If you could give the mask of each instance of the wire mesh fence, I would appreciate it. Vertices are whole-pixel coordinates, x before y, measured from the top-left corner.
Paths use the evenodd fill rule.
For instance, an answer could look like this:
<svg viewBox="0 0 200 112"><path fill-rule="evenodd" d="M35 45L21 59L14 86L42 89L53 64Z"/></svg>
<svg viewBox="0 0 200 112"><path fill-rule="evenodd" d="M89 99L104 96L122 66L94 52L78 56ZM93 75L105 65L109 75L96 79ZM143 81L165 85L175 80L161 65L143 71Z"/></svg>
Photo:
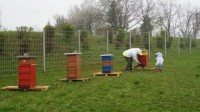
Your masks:
<svg viewBox="0 0 200 112"><path fill-rule="evenodd" d="M64 53L80 52L82 53L81 58L82 70L89 70L92 72L99 70L101 70L101 59L100 55L105 54L113 54L113 64L115 70L123 70L124 63L124 59L121 53L128 48L135 47L148 50L149 58L150 59L154 58L154 54L159 51L163 53L165 58L169 56L174 57L185 55L190 55L197 54L200 49L200 40L190 37L191 38L186 38L175 36L167 36L165 32L158 32L154 33L144 32L137 34L132 32L126 33L121 38L119 34L114 35L112 32L105 31L103 32L97 32L93 33L84 31L66 32L62 31L56 32L49 31L37 32L1 31L0 34L0 74L16 74L18 66L16 56L24 55L26 52L28 55L37 56L37 72L51 72L65 70L66 66L65 58Z"/></svg>
<svg viewBox="0 0 200 112"><path fill-rule="evenodd" d="M18 61L16 57L16 56L20 56L24 54L25 53L29 53L29 54L37 56L37 61L38 65L37 67L38 71L41 71L42 66L41 62L42 64L42 33L40 32L31 32L28 34L21 34L18 32L0 32L0 74L12 74L17 72L18 66Z"/></svg>

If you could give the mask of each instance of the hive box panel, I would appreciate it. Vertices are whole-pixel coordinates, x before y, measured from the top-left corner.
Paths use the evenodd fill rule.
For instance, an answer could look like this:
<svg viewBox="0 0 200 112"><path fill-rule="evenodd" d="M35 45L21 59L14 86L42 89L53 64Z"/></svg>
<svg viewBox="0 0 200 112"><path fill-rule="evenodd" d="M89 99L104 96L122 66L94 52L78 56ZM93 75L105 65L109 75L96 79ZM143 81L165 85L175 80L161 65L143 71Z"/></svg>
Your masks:
<svg viewBox="0 0 200 112"><path fill-rule="evenodd" d="M141 62L140 66L144 66L143 67L148 65L148 59L147 55L141 55L143 56L139 56L138 60Z"/></svg>
<svg viewBox="0 0 200 112"><path fill-rule="evenodd" d="M32 77L28 74L30 73L20 73L19 75L19 79L22 80L28 80Z"/></svg>
<svg viewBox="0 0 200 112"><path fill-rule="evenodd" d="M30 80L22 80L22 78L19 82L19 86L17 87L22 88L32 88L36 86L30 85Z"/></svg>
<svg viewBox="0 0 200 112"><path fill-rule="evenodd" d="M76 67L80 65L80 61L76 60L78 61L67 61L67 67Z"/></svg>
<svg viewBox="0 0 200 112"><path fill-rule="evenodd" d="M67 55L67 60L70 61L79 60L80 59L80 55L74 55L76 54L72 55Z"/></svg>
<svg viewBox="0 0 200 112"><path fill-rule="evenodd" d="M26 58L22 58L18 60L18 63L23 64L36 64L35 61L35 59Z"/></svg>
<svg viewBox="0 0 200 112"><path fill-rule="evenodd" d="M102 66L102 72L105 73L110 73L113 69L113 67L111 66Z"/></svg>
<svg viewBox="0 0 200 112"><path fill-rule="evenodd" d="M29 64L20 64L19 67L19 73L31 73L31 65Z"/></svg>
<svg viewBox="0 0 200 112"><path fill-rule="evenodd" d="M148 51L146 50L142 50L142 55L148 55Z"/></svg>
<svg viewBox="0 0 200 112"><path fill-rule="evenodd" d="M19 83L18 84L19 88L34 88L36 85L36 65L34 64L19 64L19 67L18 80Z"/></svg>
<svg viewBox="0 0 200 112"><path fill-rule="evenodd" d="M81 74L80 71L68 71L68 77L66 78L71 79L80 79L81 78Z"/></svg>
<svg viewBox="0 0 200 112"><path fill-rule="evenodd" d="M102 66L111 66L112 65L112 61L102 61Z"/></svg>
<svg viewBox="0 0 200 112"><path fill-rule="evenodd" d="M112 57L110 56L102 56L102 61L112 61Z"/></svg>
<svg viewBox="0 0 200 112"><path fill-rule="evenodd" d="M67 67L67 71L76 71L78 69L75 67L73 68Z"/></svg>

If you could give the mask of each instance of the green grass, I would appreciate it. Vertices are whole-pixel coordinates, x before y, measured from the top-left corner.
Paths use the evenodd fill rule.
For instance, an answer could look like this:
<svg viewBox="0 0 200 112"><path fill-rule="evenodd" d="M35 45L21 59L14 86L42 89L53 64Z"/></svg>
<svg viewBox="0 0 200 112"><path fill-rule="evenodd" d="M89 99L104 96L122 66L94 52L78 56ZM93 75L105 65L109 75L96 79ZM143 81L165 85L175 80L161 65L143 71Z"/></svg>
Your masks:
<svg viewBox="0 0 200 112"><path fill-rule="evenodd" d="M122 53L125 48L125 45L118 50L115 49L114 44L109 46L109 52L113 54L113 61L114 71L122 71L124 75L117 77L93 77L93 73L101 71L101 62L100 55L106 52L105 43L95 39L89 41L90 49L82 52L81 58L82 68L82 77L91 78L91 80L87 82L60 82L59 79L66 77L64 51L54 52L47 55L47 73L41 73L42 66L41 55L37 61L37 86L50 86L49 91L29 91L25 92L21 91L14 91L0 90L0 112L53 112L150 112L148 111L157 112L196 112L200 111L200 57L199 46L192 50L192 54L188 55L190 49L181 49L181 56L178 55L178 49L175 47L167 50L167 56L165 59L163 72L159 73L155 71L141 71L141 70L130 72L123 72L126 64L122 56ZM17 72L12 73L5 75L0 75L0 88L7 86L18 86L18 79ZM154 53L158 51L164 52L164 50L158 49L154 46L151 50L151 58L148 65L155 66ZM15 55L13 55L15 59L8 66L14 66L17 68ZM63 46L56 45L56 50ZM52 56L56 56L56 58L52 60ZM58 69L57 73L54 69ZM5 69L1 67L0 70ZM176 40L173 44L175 45ZM3 63L2 66L5 66Z"/></svg>
<svg viewBox="0 0 200 112"><path fill-rule="evenodd" d="M101 71L101 66L84 66L82 69L82 75L87 78L91 78L91 80L87 82L61 82L57 80L61 79L67 76L64 70L59 72L53 73L43 73L37 74L37 85L50 86L49 91L30 91L26 92L20 91L14 91L0 90L0 100L1 98L0 107L0 112L24 111L28 112L32 112L36 111L41 112L85 112L150 112L148 111L157 112L163 111L166 112L196 112L200 111L200 58L198 54L194 55L185 55L181 57L177 57L170 56L165 59L164 68L162 74L154 71L141 71L141 70L130 72L124 72L122 76L116 77L111 76L109 77L94 77L91 75L95 72ZM17 75L0 75L0 87L12 85L17 85L18 81ZM114 66L114 71L123 71L125 65L125 61L124 63L116 63ZM154 65L156 60L150 59L149 61L150 65Z"/></svg>

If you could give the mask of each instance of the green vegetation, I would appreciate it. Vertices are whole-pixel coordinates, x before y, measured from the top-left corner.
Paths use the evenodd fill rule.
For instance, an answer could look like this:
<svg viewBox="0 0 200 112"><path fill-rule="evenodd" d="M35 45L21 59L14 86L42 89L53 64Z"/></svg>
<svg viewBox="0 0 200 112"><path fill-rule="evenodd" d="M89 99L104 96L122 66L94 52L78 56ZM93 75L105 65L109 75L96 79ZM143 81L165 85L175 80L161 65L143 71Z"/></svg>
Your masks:
<svg viewBox="0 0 200 112"><path fill-rule="evenodd" d="M46 48L45 48L47 53L49 53L53 51L54 46L53 45L55 34L55 28L54 27L49 24L51 23L49 23L45 26L44 31L45 29L46 44Z"/></svg>
<svg viewBox="0 0 200 112"><path fill-rule="evenodd" d="M158 73L155 71L141 71L141 70L130 72L124 72L122 76L117 77L113 76L107 77L93 77L92 74L101 70L101 65L91 66L82 66L82 73L83 77L91 78L91 80L87 82L61 82L57 80L61 79L67 76L65 70L59 72L45 73L37 73L37 85L50 86L49 91L30 91L26 92L20 91L11 91L1 90L0 100L1 98L0 107L0 111L4 112L17 111L24 111L28 112L39 111L47 111L56 112L60 111L77 112L77 111L92 112L96 111L99 112L111 112L109 111L118 112L124 112L139 111L143 112L156 111L181 111L196 112L200 111L200 88L199 90L200 80L199 74L200 60L199 53L191 55L184 55L179 57L169 56L165 59L164 69L162 73ZM18 84L17 79L17 75L0 75L1 87ZM114 71L123 71L125 65L125 61L124 63L114 63ZM149 62L150 65L154 65L155 61L154 59L150 59Z"/></svg>
<svg viewBox="0 0 200 112"><path fill-rule="evenodd" d="M116 44L115 42L116 49L118 49L122 46L124 42L122 41L125 39L126 35L126 31L125 30L120 28L121 29L118 29L116 37Z"/></svg>
<svg viewBox="0 0 200 112"><path fill-rule="evenodd" d="M89 34L87 31L83 30L81 30L80 35L81 39L80 37L81 44L82 42L81 46L83 50L84 51L89 49L88 42L89 40L87 38Z"/></svg>
<svg viewBox="0 0 200 112"><path fill-rule="evenodd" d="M163 72L159 73L155 71L145 70L146 71L136 70L132 72L124 72L124 68L126 64L121 53L126 49L126 45L122 45L119 50L115 48L115 43L109 44L109 53L113 53L113 63L114 71L122 71L124 75L117 77L113 76L105 77L94 77L93 73L101 71L101 62L100 55L106 52L106 38L102 36L87 35L87 32L80 33L86 37L81 42L87 41L88 50L82 48L81 63L82 64L81 71L84 78L91 78L91 80L87 82L60 82L58 80L66 77L65 57L63 55L64 51L67 51L67 48L60 50L66 44L65 37L60 33L56 33L54 40L54 47L53 51L46 54L47 68L49 72L43 73L38 69L42 69L42 62L41 51L42 45L37 45L36 43L41 43L42 33L37 33L34 35L30 32L30 38L34 38L39 40L30 39L31 43L29 51L34 54L39 56L37 60L37 86L50 86L49 91L12 91L0 90L1 93L0 98L1 99L0 106L0 112L21 111L31 112L36 111L43 112L60 112L64 111L71 112L130 112L140 111L138 112L161 111L171 111L175 112L179 111L196 112L200 111L200 91L199 87L200 83L200 63L199 40L195 40L196 45L192 50L192 54L189 54L188 47L180 48L181 56L178 55L178 49L177 47L178 39L174 38L170 48L167 49L167 57L165 59ZM0 88L7 86L18 86L18 76L16 71L17 62L15 57L19 52L19 47L15 49L13 49L1 56L1 62L8 60L12 57L12 63L8 63L7 68L2 68L6 65L2 64L0 70L9 69L8 66L15 66L15 71L9 74L0 75ZM150 54L149 65L155 66L154 53L158 51L164 52L164 50L157 47L156 37L151 39L151 46L152 46ZM8 46L13 47L17 41L15 41L16 36L15 32L11 32L13 40L11 41L5 38L3 40L10 45L2 44L4 51L9 51ZM142 41L134 42L133 47L140 47ZM6 33L0 35L6 36ZM33 46L36 44L37 47ZM143 48L144 44L142 44Z"/></svg>

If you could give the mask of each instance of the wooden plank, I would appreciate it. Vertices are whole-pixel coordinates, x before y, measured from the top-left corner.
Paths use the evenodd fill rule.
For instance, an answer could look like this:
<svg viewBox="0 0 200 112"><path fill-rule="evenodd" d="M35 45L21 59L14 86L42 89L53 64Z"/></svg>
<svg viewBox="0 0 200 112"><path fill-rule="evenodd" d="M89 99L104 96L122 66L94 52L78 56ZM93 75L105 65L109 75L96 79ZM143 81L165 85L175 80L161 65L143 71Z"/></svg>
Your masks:
<svg viewBox="0 0 200 112"><path fill-rule="evenodd" d="M21 90L25 91L30 90L35 90L44 91L48 90L49 86L37 86L33 88L20 88L17 86L8 86L1 88L4 90Z"/></svg>
<svg viewBox="0 0 200 112"><path fill-rule="evenodd" d="M36 87L29 90L39 90L44 91L48 90L49 86L36 86Z"/></svg>
<svg viewBox="0 0 200 112"><path fill-rule="evenodd" d="M92 75L94 76L118 76L122 75L122 72L117 72L105 73L101 72L97 72Z"/></svg>
<svg viewBox="0 0 200 112"><path fill-rule="evenodd" d="M143 67L139 66L135 66L134 69L137 70L155 70L156 68L148 65Z"/></svg>
<svg viewBox="0 0 200 112"><path fill-rule="evenodd" d="M83 82L88 81L91 79L89 78L84 78L76 79L72 79L62 78L64 79L60 79L60 81L65 81L72 82L79 81Z"/></svg>

